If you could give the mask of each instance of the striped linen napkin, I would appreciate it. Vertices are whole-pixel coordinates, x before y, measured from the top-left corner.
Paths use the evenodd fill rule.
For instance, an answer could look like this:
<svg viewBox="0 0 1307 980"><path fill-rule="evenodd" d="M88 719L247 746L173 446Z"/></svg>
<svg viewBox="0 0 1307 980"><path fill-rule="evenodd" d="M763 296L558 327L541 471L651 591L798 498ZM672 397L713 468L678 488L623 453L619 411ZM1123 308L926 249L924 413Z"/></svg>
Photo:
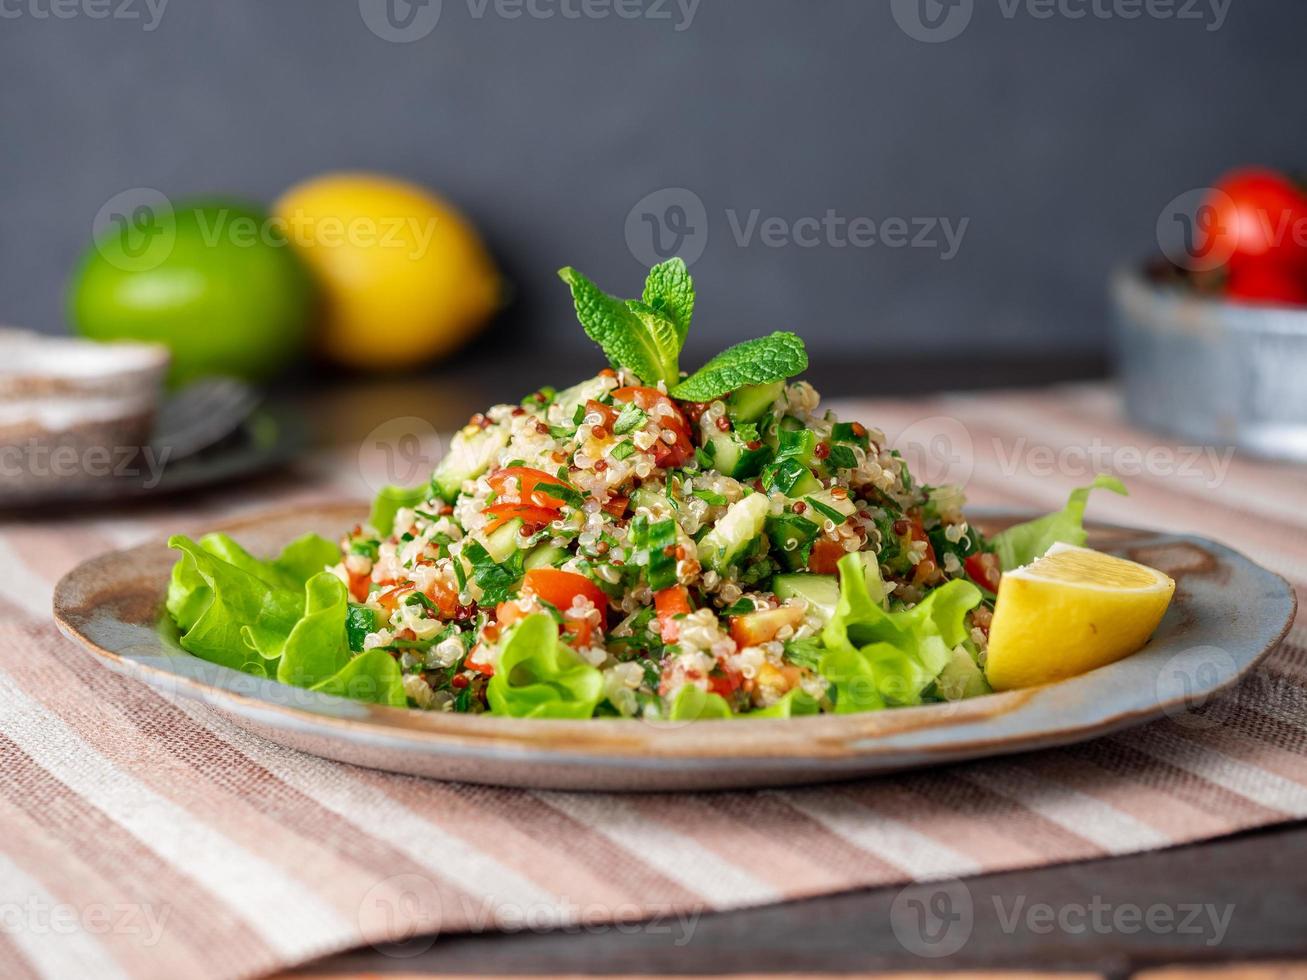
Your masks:
<svg viewBox="0 0 1307 980"><path fill-rule="evenodd" d="M252 737L193 704L177 704L110 672L57 634L48 616L52 582L88 555L268 507L340 497L351 469L337 455L272 488L218 492L142 519L141 512L0 524L0 916L0 971L6 976L255 976L346 948L433 931L530 927L698 914L870 886L1035 866L1159 848L1307 816L1307 632L1300 626L1243 689L1208 707L1219 724L1165 721L1075 747L842 785L783 791L634 796L504 790L394 776L301 755ZM1129 501L1102 494L1093 504L1095 518L1211 536L1231 544L1307 588L1307 470L1193 451L1134 432L1119 422L1110 390L1080 387L1041 392L942 397L925 402L860 402L839 407L920 451L928 477L968 478L973 504L1049 510L1096 470L1115 469L1133 488Z"/></svg>

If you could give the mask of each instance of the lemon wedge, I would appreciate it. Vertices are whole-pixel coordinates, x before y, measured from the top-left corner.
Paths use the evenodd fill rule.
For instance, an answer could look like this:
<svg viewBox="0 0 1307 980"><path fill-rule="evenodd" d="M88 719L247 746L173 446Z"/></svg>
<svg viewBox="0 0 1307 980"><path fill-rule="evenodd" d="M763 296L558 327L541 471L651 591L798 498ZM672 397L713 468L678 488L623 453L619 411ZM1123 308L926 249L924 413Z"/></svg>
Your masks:
<svg viewBox="0 0 1307 980"><path fill-rule="evenodd" d="M985 675L995 690L1030 687L1068 678L1121 659L1139 650L1157 628L1175 592L1175 582L1165 574L1147 566L1085 548L1055 543L1043 557L1024 567L1002 574L989 636Z"/></svg>

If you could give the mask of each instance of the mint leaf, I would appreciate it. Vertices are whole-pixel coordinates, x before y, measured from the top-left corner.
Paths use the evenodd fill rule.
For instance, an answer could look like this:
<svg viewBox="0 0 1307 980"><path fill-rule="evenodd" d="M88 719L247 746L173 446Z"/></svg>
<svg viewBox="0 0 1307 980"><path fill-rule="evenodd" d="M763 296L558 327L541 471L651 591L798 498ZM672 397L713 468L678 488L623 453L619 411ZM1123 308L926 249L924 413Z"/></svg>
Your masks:
<svg viewBox="0 0 1307 980"><path fill-rule="evenodd" d="M673 258L652 268L648 274L643 295L644 304L662 313L674 324L680 345L684 345L695 307L695 293L693 281L683 260L679 258Z"/></svg>
<svg viewBox="0 0 1307 980"><path fill-rule="evenodd" d="M642 382L652 386L662 380L671 385L679 378L678 359L680 344L675 324L658 310L637 301L624 301L608 295L575 269L568 267L560 270L559 275L571 288L577 316L587 335L599 345L615 369L626 368L636 374Z"/></svg>
<svg viewBox="0 0 1307 980"><path fill-rule="evenodd" d="M785 380L806 370L809 361L802 340L791 332L776 332L767 337L741 343L716 356L695 373L671 389L671 396L686 401L704 402L719 398L741 387Z"/></svg>
<svg viewBox="0 0 1307 980"><path fill-rule="evenodd" d="M614 425L613 432L617 435L625 435L644 426L648 418L647 414L633 402L626 404Z"/></svg>
<svg viewBox="0 0 1307 980"><path fill-rule="evenodd" d="M664 380L670 386L679 380L678 356L682 345L682 340L673 321L663 313L637 300L630 300L626 304L628 310L635 315L643 326L654 348L662 374L660 380Z"/></svg>

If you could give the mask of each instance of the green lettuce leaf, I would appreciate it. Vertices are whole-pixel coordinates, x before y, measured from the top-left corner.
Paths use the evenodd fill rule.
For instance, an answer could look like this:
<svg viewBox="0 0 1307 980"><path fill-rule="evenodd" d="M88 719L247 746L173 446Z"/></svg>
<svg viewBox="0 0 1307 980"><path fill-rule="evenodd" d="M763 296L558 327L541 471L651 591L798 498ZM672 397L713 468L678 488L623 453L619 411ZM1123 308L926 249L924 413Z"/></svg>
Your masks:
<svg viewBox="0 0 1307 980"><path fill-rule="evenodd" d="M310 687L330 677L346 665L352 657L347 642L346 624L348 593L343 583L333 573L323 572L306 582L303 614L290 631L281 649L275 678L283 683L301 687Z"/></svg>
<svg viewBox="0 0 1307 980"><path fill-rule="evenodd" d="M417 507L431 498L434 493L429 483L413 488L406 488L395 486L384 487L375 499L371 511L369 523L383 538L393 533L395 517L400 509Z"/></svg>
<svg viewBox="0 0 1307 980"><path fill-rule="evenodd" d="M200 538L199 546L208 553L260 579L275 588L298 592L302 589L309 578L336 564L340 559L339 547L328 539L312 534L302 536L288 544L277 557L267 560L255 558L227 534L212 533Z"/></svg>
<svg viewBox="0 0 1307 980"><path fill-rule="evenodd" d="M671 388L671 395L676 399L703 402L722 397L742 387L786 380L805 371L808 366L808 357L803 342L797 335L787 332L775 332L769 336L740 343L719 354L692 375Z"/></svg>
<svg viewBox="0 0 1307 980"><path fill-rule="evenodd" d="M668 719L672 721L691 721L732 718L733 714L726 700L717 694L707 692L693 684L685 684L677 693L670 706Z"/></svg>
<svg viewBox="0 0 1307 980"><path fill-rule="evenodd" d="M166 604L181 632L179 641L183 649L201 658L246 672L273 678L280 649L304 611L303 586L291 590L272 583L244 568L222 559L203 546L182 535L170 538L169 546L182 551L182 557L174 568ZM266 575L272 563L256 563Z"/></svg>
<svg viewBox="0 0 1307 980"><path fill-rule="evenodd" d="M817 714L820 710L816 700L799 688L795 688L788 692L778 701L768 707L736 716L742 718L786 718Z"/></svg>
<svg viewBox="0 0 1307 980"><path fill-rule="evenodd" d="M876 710L887 705L920 704L922 694L950 662L952 649L966 639L965 615L982 601L981 591L971 582L955 578L929 593L921 602L909 609L889 613L870 592L865 565L857 554L843 556L839 563L841 595L834 614L823 630L822 640L826 649L819 664L819 672L836 687L836 713Z"/></svg>
<svg viewBox="0 0 1307 980"><path fill-rule="evenodd" d="M498 666L487 687L487 697L493 713L518 717L561 719L583 719L591 717L603 694L603 678L600 671L579 659L574 652L559 641L558 628L551 616L543 612L528 616L512 629L500 654Z"/></svg>
<svg viewBox="0 0 1307 980"><path fill-rule="evenodd" d="M390 654L380 649L373 649L352 658L334 674L312 686L313 690L351 699L395 707L407 707L407 701L400 667Z"/></svg>
<svg viewBox="0 0 1307 980"><path fill-rule="evenodd" d="M1106 489L1124 496L1129 492L1118 478L1100 473L1091 485L1073 490L1067 504L1063 509L1032 521L1014 526L990 538L990 542L998 556L1003 570L1010 570L1026 565L1043 556L1054 543L1063 543L1083 547L1088 539L1083 526L1083 519L1090 493L1095 489Z"/></svg>

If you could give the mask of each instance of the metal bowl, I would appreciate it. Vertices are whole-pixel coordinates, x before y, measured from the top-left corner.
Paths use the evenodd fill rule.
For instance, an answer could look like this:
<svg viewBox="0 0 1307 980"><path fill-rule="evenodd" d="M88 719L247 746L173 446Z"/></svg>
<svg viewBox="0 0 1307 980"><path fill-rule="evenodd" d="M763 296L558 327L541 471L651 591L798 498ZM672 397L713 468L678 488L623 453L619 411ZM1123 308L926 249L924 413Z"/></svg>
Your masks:
<svg viewBox="0 0 1307 980"><path fill-rule="evenodd" d="M1124 386L1128 416L1137 424L1207 444L1233 445L1267 457L1307 462L1307 309L1227 303L1186 289L1183 284L1158 281L1143 271L1132 268L1115 274L1112 285L1120 376Z"/></svg>

